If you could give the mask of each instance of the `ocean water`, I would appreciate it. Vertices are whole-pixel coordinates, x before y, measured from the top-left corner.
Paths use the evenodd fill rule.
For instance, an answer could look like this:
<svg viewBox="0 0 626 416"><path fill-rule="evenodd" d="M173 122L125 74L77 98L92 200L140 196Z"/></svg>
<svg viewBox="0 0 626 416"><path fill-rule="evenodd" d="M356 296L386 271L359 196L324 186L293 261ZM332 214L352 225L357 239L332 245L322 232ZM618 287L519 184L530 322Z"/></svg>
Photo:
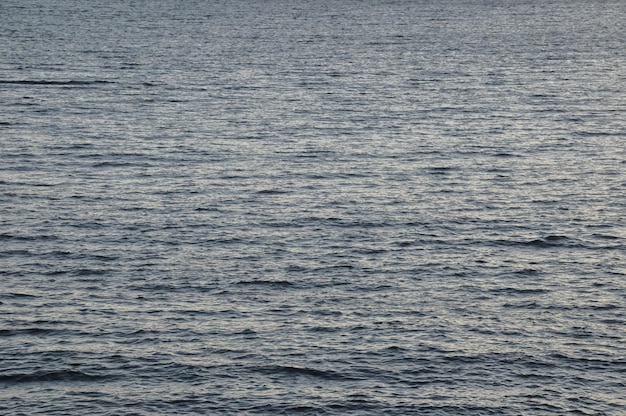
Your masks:
<svg viewBox="0 0 626 416"><path fill-rule="evenodd" d="M212 414L409 415L626 415L626 31L626 3L622 0L389 0L273 0L173 1L1 0L0 13L0 415L199 415Z"/></svg>

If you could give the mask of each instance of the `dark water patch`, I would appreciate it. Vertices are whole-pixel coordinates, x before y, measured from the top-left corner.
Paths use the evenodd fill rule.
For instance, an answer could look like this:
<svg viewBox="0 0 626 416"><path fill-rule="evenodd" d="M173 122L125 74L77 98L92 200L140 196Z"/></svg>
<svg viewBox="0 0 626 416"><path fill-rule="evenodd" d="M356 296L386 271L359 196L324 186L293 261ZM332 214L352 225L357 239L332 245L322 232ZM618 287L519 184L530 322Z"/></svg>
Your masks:
<svg viewBox="0 0 626 416"><path fill-rule="evenodd" d="M343 315L343 312L339 311L340 310L321 309L317 309L310 312L312 315L321 316L331 316L338 317Z"/></svg>
<svg viewBox="0 0 626 416"><path fill-rule="evenodd" d="M334 264L318 267L311 269L316 274L336 271L340 272L341 271L352 270L358 268L355 265L347 263L342 263L338 264ZM342 280L340 281L336 281L332 284L337 285L343 285L347 283Z"/></svg>
<svg viewBox="0 0 626 416"><path fill-rule="evenodd" d="M415 245L418 243L415 241L397 241L399 242L394 242L393 244L399 247L410 247Z"/></svg>
<svg viewBox="0 0 626 416"><path fill-rule="evenodd" d="M431 167L427 169L428 172L433 175L445 175L455 170L456 169L452 167L442 166L434 166L436 167Z"/></svg>
<svg viewBox="0 0 626 416"><path fill-rule="evenodd" d="M0 330L0 336L5 336L5 337L9 336L34 335L48 335L54 332L55 330L44 328L27 328L23 329L5 330Z"/></svg>
<svg viewBox="0 0 626 416"><path fill-rule="evenodd" d="M285 269L286 272L301 273L310 271L311 270L307 267L295 264L290 264L286 266Z"/></svg>
<svg viewBox="0 0 626 416"><path fill-rule="evenodd" d="M312 150L300 153L296 153L290 152L285 154L293 155L295 158L310 159L316 159L334 155L335 153L334 151Z"/></svg>
<svg viewBox="0 0 626 416"><path fill-rule="evenodd" d="M257 334L257 332L251 329L248 328L243 330L235 333L238 335L242 335L255 337Z"/></svg>
<svg viewBox="0 0 626 416"><path fill-rule="evenodd" d="M20 235L12 233L0 233L0 241L4 240L25 241L50 241L59 240L59 236L47 234L39 235Z"/></svg>
<svg viewBox="0 0 626 416"><path fill-rule="evenodd" d="M519 309L543 309L547 308L543 305L542 305L535 301L529 300L524 300L526 301L510 302L505 303L502 305L504 308Z"/></svg>
<svg viewBox="0 0 626 416"><path fill-rule="evenodd" d="M112 272L112 270L108 269L98 269L86 268L82 268L80 269L68 271L68 273L74 276L82 277L89 276L100 276L108 274Z"/></svg>
<svg viewBox="0 0 626 416"><path fill-rule="evenodd" d="M57 185L57 184L42 182L32 182L25 185L27 185L33 187L53 187Z"/></svg>
<svg viewBox="0 0 626 416"><path fill-rule="evenodd" d="M541 273L539 270L531 268L527 268L519 270L518 270L514 272L514 275L523 276L536 276L540 274Z"/></svg>
<svg viewBox="0 0 626 416"><path fill-rule="evenodd" d="M624 309L624 306L622 306L610 303L605 304L595 305L590 305L589 308L595 310L609 310Z"/></svg>
<svg viewBox="0 0 626 416"><path fill-rule="evenodd" d="M0 258L5 257L37 257L38 255L28 250L24 250L18 249L16 250L10 250L0 251Z"/></svg>
<svg viewBox="0 0 626 416"><path fill-rule="evenodd" d="M495 294L503 294L513 296L525 296L541 294L545 294L550 292L549 290L541 288L530 288L508 287L492 289L488 291Z"/></svg>
<svg viewBox="0 0 626 416"><path fill-rule="evenodd" d="M611 325L619 327L623 327L626 323L626 316L624 316L624 318L619 319L621 318L614 317L606 319L601 319L598 321L604 324Z"/></svg>
<svg viewBox="0 0 626 416"><path fill-rule="evenodd" d="M113 168L120 167L120 168L127 167L145 167L151 165L148 163L138 163L135 161L126 161L128 162L120 161L105 161L101 162L97 162L92 165L93 168L109 168L109 167Z"/></svg>
<svg viewBox="0 0 626 416"><path fill-rule="evenodd" d="M42 370L31 373L0 374L0 383L14 384L15 383L39 383L44 382L48 383L63 382L101 382L111 378L110 376L98 375L91 374L75 370L48 371Z"/></svg>
<svg viewBox="0 0 626 416"><path fill-rule="evenodd" d="M403 354L410 351L410 349L394 345L386 347L378 352L381 354Z"/></svg>
<svg viewBox="0 0 626 416"><path fill-rule="evenodd" d="M29 327L31 328L23 328L7 330L0 330L0 337L43 337L47 338L52 336L56 337L79 338L83 336L93 335L91 333L78 330L63 328ZM55 323L43 322L50 325ZM65 325L66 323L56 323Z"/></svg>
<svg viewBox="0 0 626 416"><path fill-rule="evenodd" d="M188 291L192 291L198 289L198 287L181 284L152 283L147 283L143 284L133 284L128 286L128 290L138 291L153 295L168 293L178 293Z"/></svg>
<svg viewBox="0 0 626 416"><path fill-rule="evenodd" d="M547 303L549 299L543 299L542 303L537 300L522 300L515 302L508 302L503 304L502 307L512 309L520 309L535 310L552 311L555 313L559 313L573 310L578 311L588 309L595 309L592 307L583 305L573 304L553 304Z"/></svg>
<svg viewBox="0 0 626 416"><path fill-rule="evenodd" d="M13 292L11 293L0 293L0 298L11 299L34 298L37 298L41 296L39 296L25 293L21 293Z"/></svg>
<svg viewBox="0 0 626 416"><path fill-rule="evenodd" d="M0 85L3 84L24 85L27 86L37 85L48 86L80 86L106 84L112 84L115 82L104 80L0 80Z"/></svg>
<svg viewBox="0 0 626 416"><path fill-rule="evenodd" d="M367 249L363 248L365 249L354 249L353 252L359 254L368 255L372 255L383 254L388 252L389 251L385 249L381 249L371 248Z"/></svg>
<svg viewBox="0 0 626 416"><path fill-rule="evenodd" d="M619 240L623 238L618 236L606 234L592 234L592 237L603 240Z"/></svg>
<svg viewBox="0 0 626 416"><path fill-rule="evenodd" d="M255 193L262 195L277 195L286 194L290 193L290 191L278 189L265 189L263 190L258 191Z"/></svg>

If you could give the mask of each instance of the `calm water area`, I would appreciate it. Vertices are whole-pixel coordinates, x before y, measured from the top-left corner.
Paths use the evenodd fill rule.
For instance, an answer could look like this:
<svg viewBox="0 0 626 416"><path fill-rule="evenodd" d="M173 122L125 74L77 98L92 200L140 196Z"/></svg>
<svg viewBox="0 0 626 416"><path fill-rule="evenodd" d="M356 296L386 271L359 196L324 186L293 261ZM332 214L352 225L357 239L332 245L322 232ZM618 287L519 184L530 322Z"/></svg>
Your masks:
<svg viewBox="0 0 626 416"><path fill-rule="evenodd" d="M257 414L354 415L626 415L626 2L622 0L220 0L0 0L0 415L223 415Z"/></svg>

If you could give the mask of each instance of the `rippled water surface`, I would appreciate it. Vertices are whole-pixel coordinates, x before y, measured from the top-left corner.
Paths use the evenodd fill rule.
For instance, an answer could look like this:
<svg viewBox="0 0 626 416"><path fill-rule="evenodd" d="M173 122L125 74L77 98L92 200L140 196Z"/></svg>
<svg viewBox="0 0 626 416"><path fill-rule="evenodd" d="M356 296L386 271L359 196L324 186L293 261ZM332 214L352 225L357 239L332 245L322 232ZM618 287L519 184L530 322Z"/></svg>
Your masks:
<svg viewBox="0 0 626 416"><path fill-rule="evenodd" d="M626 5L623 1L506 0L290 1L170 1L2 0L0 18L0 413L8 415L301 414L422 414L453 415L626 414Z"/></svg>

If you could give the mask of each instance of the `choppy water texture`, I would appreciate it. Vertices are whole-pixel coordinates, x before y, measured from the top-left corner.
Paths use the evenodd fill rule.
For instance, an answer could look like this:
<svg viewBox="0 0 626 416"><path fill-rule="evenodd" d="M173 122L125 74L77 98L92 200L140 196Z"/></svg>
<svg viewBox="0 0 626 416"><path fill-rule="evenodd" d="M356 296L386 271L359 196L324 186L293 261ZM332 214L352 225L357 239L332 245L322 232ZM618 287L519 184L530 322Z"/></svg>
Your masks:
<svg viewBox="0 0 626 416"><path fill-rule="evenodd" d="M625 1L472 0L428 1L125 1L3 0L0 9L0 412L5 415L302 414L417 414L460 415L623 414L626 410L626 87L626 5Z"/></svg>

